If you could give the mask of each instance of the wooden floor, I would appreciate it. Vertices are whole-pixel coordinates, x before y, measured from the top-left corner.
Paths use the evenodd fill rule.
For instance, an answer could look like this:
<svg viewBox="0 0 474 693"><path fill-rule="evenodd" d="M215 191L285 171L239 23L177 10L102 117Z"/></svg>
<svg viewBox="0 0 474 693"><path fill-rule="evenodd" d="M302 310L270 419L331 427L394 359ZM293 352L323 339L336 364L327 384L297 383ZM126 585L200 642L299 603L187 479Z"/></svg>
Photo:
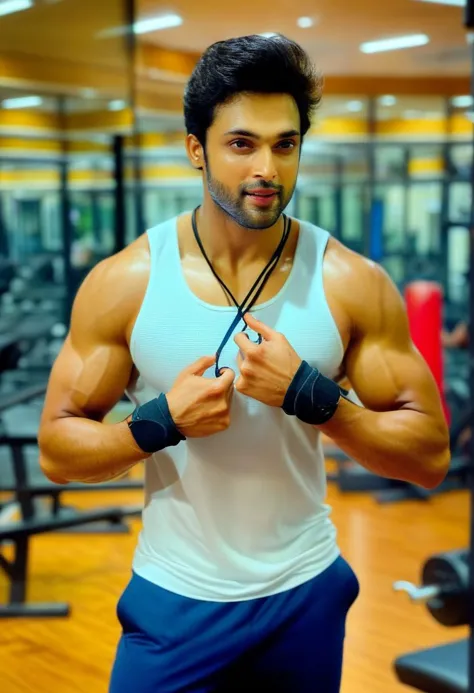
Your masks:
<svg viewBox="0 0 474 693"><path fill-rule="evenodd" d="M361 594L349 617L342 693L399 693L407 690L396 682L391 667L394 658L404 652L450 641L467 634L464 629L448 630L436 624L422 607L412 605L405 595L392 593L392 583L398 579L417 580L422 560L431 553L467 546L468 540L468 496L465 492L443 495L427 503L409 502L388 506L379 506L367 495L341 495L330 486L329 497L343 552L354 568L361 582ZM60 534L39 536L33 540L30 574L29 599L40 601L66 601L72 605L72 613L69 619L3 620L0 624L0 690L4 693L106 693L119 632L115 611L117 601L129 578L131 561L140 524L140 520L131 520L131 533L124 535L82 535ZM141 492L94 493L70 494L64 500L78 506L105 504L132 504L141 502ZM0 603L6 598L6 584L0 576Z"/></svg>

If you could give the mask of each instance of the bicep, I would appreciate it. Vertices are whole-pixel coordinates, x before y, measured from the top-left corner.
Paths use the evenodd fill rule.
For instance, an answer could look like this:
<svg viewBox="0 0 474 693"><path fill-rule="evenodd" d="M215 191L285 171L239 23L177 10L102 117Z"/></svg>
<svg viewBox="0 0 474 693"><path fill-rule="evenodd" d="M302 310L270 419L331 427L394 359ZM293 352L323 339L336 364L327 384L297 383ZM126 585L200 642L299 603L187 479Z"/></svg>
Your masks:
<svg viewBox="0 0 474 693"><path fill-rule="evenodd" d="M116 297L108 294L102 270L98 268L84 283L77 294L72 313L70 330L62 349L55 362L50 375L43 414L42 423L67 416L77 416L100 421L121 398L130 378L133 366L125 336L124 309L116 305Z"/></svg>
<svg viewBox="0 0 474 693"><path fill-rule="evenodd" d="M412 341L404 302L398 291L384 274L379 274L380 293L371 310L365 310L357 336L349 346L346 358L346 372L351 384L364 406L374 411L389 411L399 409L403 407L430 414L442 415L442 410L439 390L430 369Z"/></svg>
<svg viewBox="0 0 474 693"><path fill-rule="evenodd" d="M407 407L426 413L440 410L441 405L439 392L435 381L427 364L412 344L407 343L405 347L381 341L375 341L365 338L351 350L347 360L347 374L351 384L364 406L374 411L389 411Z"/></svg>
<svg viewBox="0 0 474 693"><path fill-rule="evenodd" d="M93 343L86 349L76 348L69 335L51 371L43 412L42 423L67 416L75 416L101 421L120 399L128 383L133 365L127 349L123 346L104 343Z"/></svg>

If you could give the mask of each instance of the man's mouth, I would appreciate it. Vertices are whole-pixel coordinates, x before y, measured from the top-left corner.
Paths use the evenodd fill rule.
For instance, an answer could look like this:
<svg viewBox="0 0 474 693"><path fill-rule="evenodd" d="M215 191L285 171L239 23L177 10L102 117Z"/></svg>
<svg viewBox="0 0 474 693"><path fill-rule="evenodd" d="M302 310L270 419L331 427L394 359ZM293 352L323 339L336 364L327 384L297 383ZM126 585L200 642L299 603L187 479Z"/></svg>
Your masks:
<svg viewBox="0 0 474 693"><path fill-rule="evenodd" d="M277 191L274 190L260 189L256 190L255 190L247 192L246 194L249 195L257 197L273 197L277 195Z"/></svg>

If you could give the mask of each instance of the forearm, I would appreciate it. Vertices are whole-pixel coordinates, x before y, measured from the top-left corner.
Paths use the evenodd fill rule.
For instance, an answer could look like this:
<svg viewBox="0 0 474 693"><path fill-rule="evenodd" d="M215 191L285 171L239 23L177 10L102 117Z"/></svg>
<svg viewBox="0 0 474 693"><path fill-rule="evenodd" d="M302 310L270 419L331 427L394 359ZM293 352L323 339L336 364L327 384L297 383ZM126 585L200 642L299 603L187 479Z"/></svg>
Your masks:
<svg viewBox="0 0 474 693"><path fill-rule="evenodd" d="M387 412L375 412L357 406L342 398L334 417L325 424L317 427L321 431L330 437L343 451L367 469L381 476L408 481L426 487L434 487L442 481L448 469L450 456L448 435L445 426L426 414L414 410L404 409Z"/></svg>
<svg viewBox="0 0 474 693"><path fill-rule="evenodd" d="M116 424L105 424L79 417L65 417L44 425L39 437L40 455L40 464L46 476L59 483L72 482L97 483L110 480L124 473L148 456L137 445L129 429L127 421Z"/></svg>

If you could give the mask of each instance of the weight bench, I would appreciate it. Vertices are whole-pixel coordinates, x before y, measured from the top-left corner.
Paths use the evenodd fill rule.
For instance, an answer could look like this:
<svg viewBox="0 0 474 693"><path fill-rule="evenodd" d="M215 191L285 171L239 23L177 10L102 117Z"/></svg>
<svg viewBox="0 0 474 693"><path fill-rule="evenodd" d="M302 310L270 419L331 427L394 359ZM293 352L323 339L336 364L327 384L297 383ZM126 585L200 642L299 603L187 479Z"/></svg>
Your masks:
<svg viewBox="0 0 474 693"><path fill-rule="evenodd" d="M469 642L467 638L456 642L403 655L395 660L394 669L399 681L403 684L425 693L468 693L468 658Z"/></svg>
<svg viewBox="0 0 474 693"><path fill-rule="evenodd" d="M70 607L66 604L35 604L27 603L26 594L30 538L38 534L78 529L83 531L87 528L95 525L95 531L129 531L128 527L123 521L124 517L135 516L141 514L141 506L106 507L83 511L62 506L59 499L62 492L71 490L97 490L97 486L82 484L71 484L67 486L58 486L47 480L43 475L41 479L29 480L27 460L25 448L37 445L36 437L31 435L19 436L9 435L3 430L0 434L0 452L7 448L10 453L10 464L13 468L13 475L9 480L5 474L6 462L4 456L0 454L0 492L7 492L13 497L14 507L18 509L20 518L16 521L10 520L0 524L0 565L10 582L8 603L0 606L0 617L53 617L69 615ZM45 392L46 385L29 387L22 392L0 398L0 412L34 399ZM40 496L50 496L52 501L52 510L46 513L34 500ZM115 482L117 483L98 485L102 490L114 488L130 488L130 482ZM8 560L1 552L5 543L13 544L14 556L12 560Z"/></svg>

